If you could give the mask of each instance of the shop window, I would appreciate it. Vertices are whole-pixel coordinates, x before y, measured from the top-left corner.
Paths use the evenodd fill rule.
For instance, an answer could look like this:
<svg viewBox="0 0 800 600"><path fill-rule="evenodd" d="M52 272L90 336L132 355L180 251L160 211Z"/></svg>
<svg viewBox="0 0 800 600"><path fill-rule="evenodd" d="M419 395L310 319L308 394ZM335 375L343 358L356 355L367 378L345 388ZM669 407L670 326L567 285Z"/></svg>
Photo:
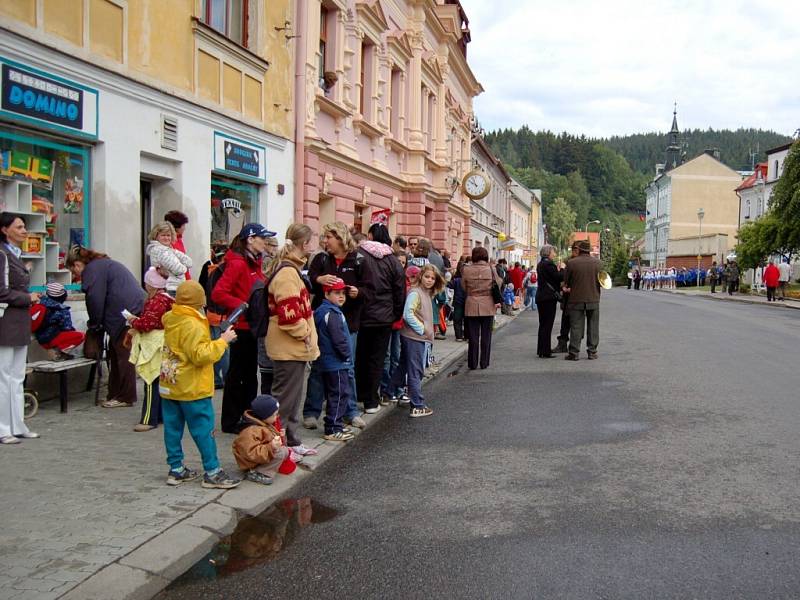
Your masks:
<svg viewBox="0 0 800 600"><path fill-rule="evenodd" d="M24 257L30 268L32 286L38 288L53 280L66 285L72 282L70 273L64 267L66 252L73 244L89 245L87 229L88 225L90 182L89 150L83 147L62 145L52 141L6 132L0 133L0 209L20 214L26 221L29 237L24 247Z"/></svg>
<svg viewBox="0 0 800 600"><path fill-rule="evenodd" d="M248 47L248 26L249 0L202 0L201 20L214 29L227 37L241 46Z"/></svg>
<svg viewBox="0 0 800 600"><path fill-rule="evenodd" d="M229 242L239 233L243 225L247 223L257 221L258 197L259 185L247 183L214 175L211 181L211 243L222 241Z"/></svg>

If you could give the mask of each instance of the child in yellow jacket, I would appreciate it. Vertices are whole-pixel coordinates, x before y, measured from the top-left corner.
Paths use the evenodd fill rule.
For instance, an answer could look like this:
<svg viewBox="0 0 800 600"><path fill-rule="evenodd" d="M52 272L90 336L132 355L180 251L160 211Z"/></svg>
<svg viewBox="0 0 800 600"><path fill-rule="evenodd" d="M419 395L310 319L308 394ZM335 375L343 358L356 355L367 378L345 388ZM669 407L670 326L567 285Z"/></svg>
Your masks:
<svg viewBox="0 0 800 600"><path fill-rule="evenodd" d="M185 281L178 286L173 308L162 317L164 328L164 343L159 388L162 401L165 446L170 469L167 480L168 485L177 485L198 478L198 473L183 464L182 436L186 425L200 452L205 472L202 487L226 489L235 487L241 482L228 476L220 467L213 433L214 425L214 411L212 401L214 386L213 364L225 353L229 343L236 339L236 334L231 327L220 335L220 339L211 341L208 321L203 311L206 301L204 290L196 281Z"/></svg>

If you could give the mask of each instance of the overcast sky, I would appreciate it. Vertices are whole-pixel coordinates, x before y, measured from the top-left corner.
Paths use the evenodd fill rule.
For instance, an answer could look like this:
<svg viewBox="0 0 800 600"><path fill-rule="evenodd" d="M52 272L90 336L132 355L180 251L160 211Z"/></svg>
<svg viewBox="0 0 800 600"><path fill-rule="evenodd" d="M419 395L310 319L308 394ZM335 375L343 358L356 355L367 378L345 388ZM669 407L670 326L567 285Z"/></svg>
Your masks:
<svg viewBox="0 0 800 600"><path fill-rule="evenodd" d="M791 135L800 127L800 0L703 1L699 0L560 0L461 0L470 21L472 40L468 48L469 64L486 91L475 100L476 113L485 129L522 126L596 136L668 130L671 125L673 102L677 100L680 129L757 127Z"/></svg>

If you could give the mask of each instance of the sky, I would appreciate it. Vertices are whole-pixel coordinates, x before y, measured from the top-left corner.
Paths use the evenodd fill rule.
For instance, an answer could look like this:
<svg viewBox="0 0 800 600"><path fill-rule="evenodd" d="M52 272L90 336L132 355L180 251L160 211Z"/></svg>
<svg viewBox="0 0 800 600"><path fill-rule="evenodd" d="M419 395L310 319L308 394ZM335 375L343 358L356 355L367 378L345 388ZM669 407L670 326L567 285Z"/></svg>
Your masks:
<svg viewBox="0 0 800 600"><path fill-rule="evenodd" d="M763 128L791 135L800 127L800 0L658 0L460 0L470 22L472 41L467 48L470 66L486 91L475 99L474 109L485 130L526 125L535 131L543 129L597 137L669 130L672 120L673 102L677 102L679 129Z"/></svg>

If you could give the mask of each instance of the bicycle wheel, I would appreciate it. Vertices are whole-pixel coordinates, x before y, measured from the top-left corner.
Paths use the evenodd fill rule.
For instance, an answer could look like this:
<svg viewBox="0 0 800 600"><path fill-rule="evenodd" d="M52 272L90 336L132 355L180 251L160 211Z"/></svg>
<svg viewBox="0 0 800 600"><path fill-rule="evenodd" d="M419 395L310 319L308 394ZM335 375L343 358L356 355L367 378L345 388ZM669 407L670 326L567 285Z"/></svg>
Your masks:
<svg viewBox="0 0 800 600"><path fill-rule="evenodd" d="M31 392L24 392L24 416L27 420L33 417L37 414L39 406L37 394Z"/></svg>

